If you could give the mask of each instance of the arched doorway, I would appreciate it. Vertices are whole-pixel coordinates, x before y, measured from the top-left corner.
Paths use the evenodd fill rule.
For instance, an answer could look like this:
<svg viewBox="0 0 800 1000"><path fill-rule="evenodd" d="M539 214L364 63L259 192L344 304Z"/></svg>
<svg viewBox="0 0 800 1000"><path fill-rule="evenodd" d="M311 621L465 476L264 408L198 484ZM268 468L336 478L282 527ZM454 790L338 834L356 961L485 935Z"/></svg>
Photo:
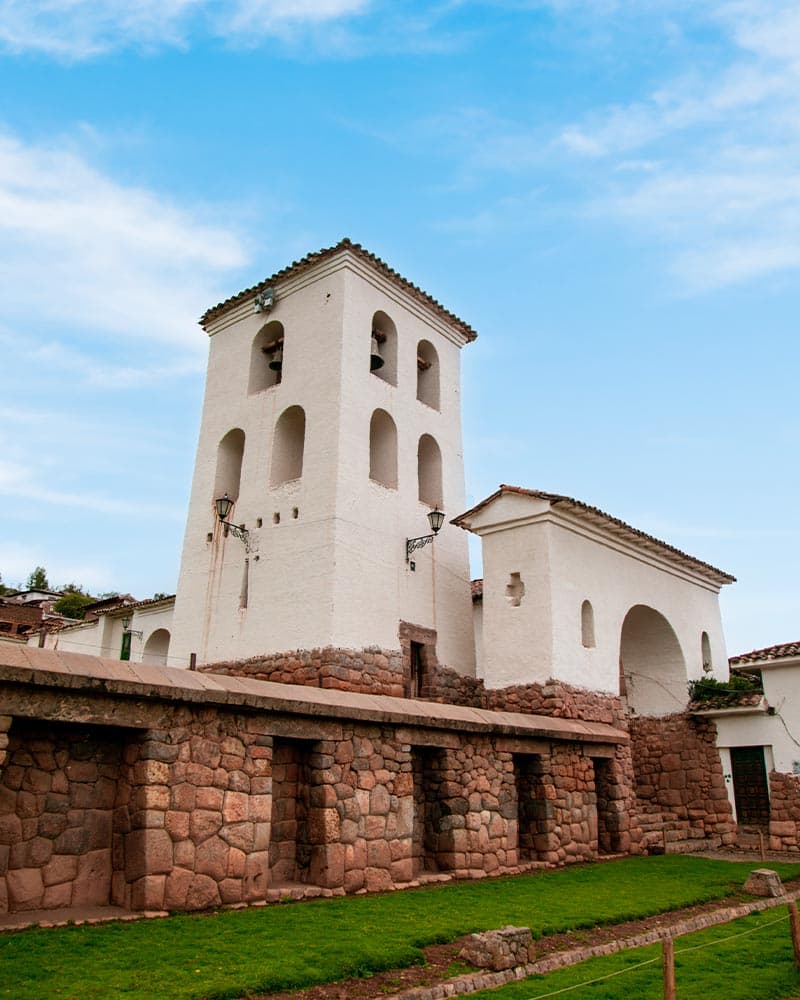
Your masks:
<svg viewBox="0 0 800 1000"><path fill-rule="evenodd" d="M687 677L685 660L677 637L671 625L661 613L646 605L637 605L629 610L622 624L620 646L620 690L626 694L630 708L639 715L662 716L685 710L687 702Z"/></svg>

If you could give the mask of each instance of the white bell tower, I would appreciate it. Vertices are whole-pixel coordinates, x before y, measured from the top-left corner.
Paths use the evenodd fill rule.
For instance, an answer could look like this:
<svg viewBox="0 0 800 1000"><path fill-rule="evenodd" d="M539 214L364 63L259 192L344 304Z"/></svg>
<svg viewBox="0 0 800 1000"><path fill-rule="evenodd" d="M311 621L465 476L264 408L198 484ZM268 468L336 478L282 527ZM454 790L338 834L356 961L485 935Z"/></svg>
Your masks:
<svg viewBox="0 0 800 1000"><path fill-rule="evenodd" d="M435 631L438 662L470 675L475 671L466 533L447 522L465 507L460 405L460 349L477 336L472 329L359 245L346 241L309 256L206 312L201 322L211 339L206 390L174 615L171 661L219 662L318 647L398 649L401 622ZM447 517L435 540L407 556L406 538L431 534L427 514L437 505ZM227 521L245 530L225 531L214 504L226 494L232 503Z"/></svg>

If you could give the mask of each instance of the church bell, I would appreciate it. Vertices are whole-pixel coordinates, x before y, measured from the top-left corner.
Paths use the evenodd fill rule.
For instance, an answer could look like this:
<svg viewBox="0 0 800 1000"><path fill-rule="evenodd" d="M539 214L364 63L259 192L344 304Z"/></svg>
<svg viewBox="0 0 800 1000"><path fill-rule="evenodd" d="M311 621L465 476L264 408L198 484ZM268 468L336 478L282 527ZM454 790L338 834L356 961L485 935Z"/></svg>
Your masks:
<svg viewBox="0 0 800 1000"><path fill-rule="evenodd" d="M384 360L380 353L379 343L377 338L373 333L371 341L370 371L375 371L384 366Z"/></svg>
<svg viewBox="0 0 800 1000"><path fill-rule="evenodd" d="M282 345L279 344L273 352L269 364L269 368L274 371L279 372L282 370Z"/></svg>

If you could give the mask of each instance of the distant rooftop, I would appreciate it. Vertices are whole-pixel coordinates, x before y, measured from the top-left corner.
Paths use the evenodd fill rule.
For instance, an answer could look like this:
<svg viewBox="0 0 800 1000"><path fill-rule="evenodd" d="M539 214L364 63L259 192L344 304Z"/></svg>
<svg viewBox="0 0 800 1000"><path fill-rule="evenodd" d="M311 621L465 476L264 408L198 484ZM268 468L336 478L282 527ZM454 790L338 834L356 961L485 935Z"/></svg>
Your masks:
<svg viewBox="0 0 800 1000"><path fill-rule="evenodd" d="M732 666L743 664L751 664L766 661L772 661L800 656L800 642L791 642L771 646L741 654L730 658L728 663Z"/></svg>

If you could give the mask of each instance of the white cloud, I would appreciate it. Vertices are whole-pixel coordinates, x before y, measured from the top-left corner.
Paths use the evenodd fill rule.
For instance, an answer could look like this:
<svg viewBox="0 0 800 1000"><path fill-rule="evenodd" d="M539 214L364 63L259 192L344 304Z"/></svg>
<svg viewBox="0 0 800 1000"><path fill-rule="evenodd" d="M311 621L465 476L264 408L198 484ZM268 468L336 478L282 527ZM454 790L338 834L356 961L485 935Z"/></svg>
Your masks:
<svg viewBox="0 0 800 1000"><path fill-rule="evenodd" d="M186 46L196 33L209 33L225 39L262 40L267 37L286 36L301 29L335 21L364 12L370 0L237 0L221 5L215 0L138 0L134 3L120 3L115 0L0 0L0 44L13 53L36 51L60 59L83 60L118 48L137 47Z"/></svg>
<svg viewBox="0 0 800 1000"><path fill-rule="evenodd" d="M105 332L201 349L196 327L197 316L213 299L222 277L247 259L242 239L228 228L202 220L202 210L178 207L172 200L145 189L126 186L103 174L77 152L53 146L27 145L8 134L0 133L0 293L6 315L24 316L26 326L48 322L82 326Z"/></svg>

